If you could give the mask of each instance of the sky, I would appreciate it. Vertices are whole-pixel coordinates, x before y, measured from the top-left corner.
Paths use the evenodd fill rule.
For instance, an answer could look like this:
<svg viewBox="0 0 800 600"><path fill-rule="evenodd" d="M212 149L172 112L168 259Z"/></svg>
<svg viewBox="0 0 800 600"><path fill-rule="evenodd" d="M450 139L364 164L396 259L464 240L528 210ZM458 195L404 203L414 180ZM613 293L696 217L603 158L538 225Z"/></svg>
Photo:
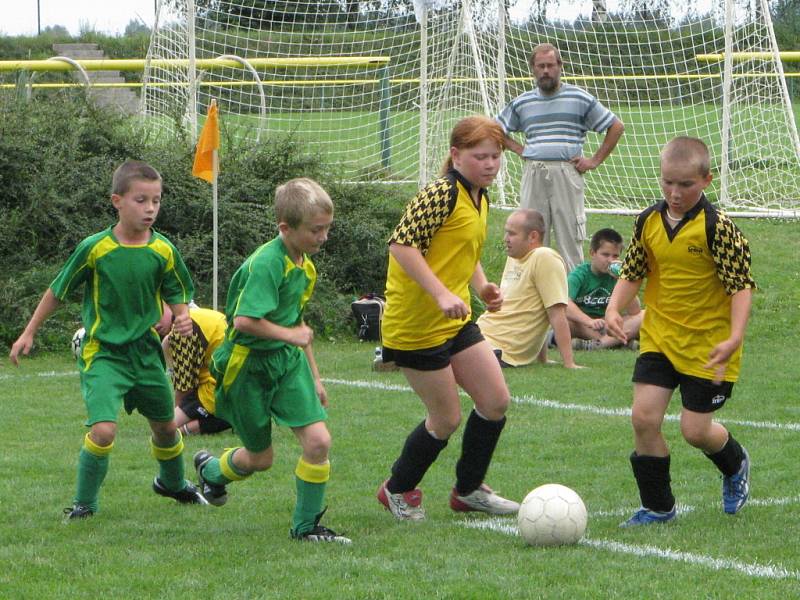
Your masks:
<svg viewBox="0 0 800 600"><path fill-rule="evenodd" d="M41 27L42 31L48 26L63 25L72 35L77 35L82 27L100 32L113 34L122 33L130 20L143 21L148 27L152 27L154 19L154 0L0 0L0 35L37 35L37 3L40 9Z"/></svg>

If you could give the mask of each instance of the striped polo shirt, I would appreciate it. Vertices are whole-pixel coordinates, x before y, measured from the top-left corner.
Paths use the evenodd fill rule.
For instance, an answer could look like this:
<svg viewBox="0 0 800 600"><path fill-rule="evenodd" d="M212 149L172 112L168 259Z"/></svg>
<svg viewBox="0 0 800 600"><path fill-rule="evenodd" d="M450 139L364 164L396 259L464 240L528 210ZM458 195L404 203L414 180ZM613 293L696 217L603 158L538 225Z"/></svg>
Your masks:
<svg viewBox="0 0 800 600"><path fill-rule="evenodd" d="M553 95L543 95L538 87L517 97L506 106L497 118L506 133L517 132L525 132L525 141L522 157L530 160L553 161L566 161L581 154L587 130L603 133L610 127L616 118L615 114L605 107L593 96L581 88L573 85L562 83L559 88Z"/></svg>

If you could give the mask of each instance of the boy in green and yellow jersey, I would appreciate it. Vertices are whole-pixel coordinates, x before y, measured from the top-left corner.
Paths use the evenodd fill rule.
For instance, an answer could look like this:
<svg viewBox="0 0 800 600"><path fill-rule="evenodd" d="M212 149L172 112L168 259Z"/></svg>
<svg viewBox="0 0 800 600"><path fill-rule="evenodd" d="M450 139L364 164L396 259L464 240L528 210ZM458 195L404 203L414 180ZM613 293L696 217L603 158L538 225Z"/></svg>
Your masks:
<svg viewBox="0 0 800 600"><path fill-rule="evenodd" d="M21 354L27 355L32 347L35 334L49 315L58 308L70 291L83 285L84 290L82 318L86 332L78 359L82 392L88 415L86 424L89 428L79 455L77 490L72 507L64 509L68 519L86 518L97 512L99 491L108 469L109 455L114 445L119 411L123 406L130 415L134 409L147 418L152 431L151 449L161 468L152 485L156 493L182 503L208 504L192 484L184 479L183 441L175 426L172 393L166 374L159 337L152 326L162 317L162 300L168 304L175 315L175 331L180 335L192 334L187 304L193 295L193 283L179 253L169 240L152 229L160 208L162 183L157 171L141 161L126 161L113 174L111 201L119 216L118 224L82 240L44 295L24 331L12 346L9 359L16 365Z"/></svg>

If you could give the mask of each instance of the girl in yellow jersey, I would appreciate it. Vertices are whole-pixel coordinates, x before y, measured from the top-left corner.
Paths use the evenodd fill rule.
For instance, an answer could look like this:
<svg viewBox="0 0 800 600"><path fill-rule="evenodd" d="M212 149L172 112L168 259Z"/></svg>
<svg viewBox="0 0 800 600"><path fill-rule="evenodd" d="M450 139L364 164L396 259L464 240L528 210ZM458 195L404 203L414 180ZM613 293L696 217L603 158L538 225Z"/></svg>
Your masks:
<svg viewBox="0 0 800 600"><path fill-rule="evenodd" d="M450 507L457 511L479 511L495 514L515 514L520 506L495 494L483 481L505 421L510 396L493 351L470 318L470 283L491 311L498 310L503 301L499 287L487 280L479 260L487 229L488 198L485 191L499 171L504 133L498 122L478 115L460 120L451 133L449 156L439 178L427 184L411 201L389 241L389 260L386 295L387 303L382 323L383 361L395 361L427 408L427 417L408 435L401 453L391 469L391 477L380 485L377 498L398 520L423 520L422 492L416 487L460 423L461 412L457 386L461 386L475 402L463 434L462 453L456 467L456 483L450 495Z"/></svg>

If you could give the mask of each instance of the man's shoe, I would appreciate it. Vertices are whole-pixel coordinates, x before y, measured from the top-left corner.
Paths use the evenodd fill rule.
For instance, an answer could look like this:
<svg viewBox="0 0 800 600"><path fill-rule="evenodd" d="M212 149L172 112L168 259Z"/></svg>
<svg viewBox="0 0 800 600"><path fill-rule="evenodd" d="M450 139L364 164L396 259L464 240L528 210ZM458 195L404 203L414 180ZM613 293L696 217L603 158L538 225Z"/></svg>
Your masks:
<svg viewBox="0 0 800 600"><path fill-rule="evenodd" d="M745 504L749 497L749 487L750 461L748 451L743 448L744 456L739 471L735 474L729 477L724 477L722 489L724 512L728 514L736 514Z"/></svg>
<svg viewBox="0 0 800 600"><path fill-rule="evenodd" d="M640 346L640 343L638 339L631 339L626 344L627 348L633 351L638 351Z"/></svg>
<svg viewBox="0 0 800 600"><path fill-rule="evenodd" d="M298 533L294 531L290 531L290 537L295 540L313 542L334 542L344 544L352 544L351 539L339 534L328 528L319 524L320 520L327 510L327 508L316 517L314 525L311 530L303 533Z"/></svg>
<svg viewBox="0 0 800 600"><path fill-rule="evenodd" d="M76 504L71 507L68 507L63 510L65 517L65 521L88 518L94 515L94 511L88 506L79 504Z"/></svg>
<svg viewBox="0 0 800 600"><path fill-rule="evenodd" d="M164 487L159 478L156 476L152 485L154 492L162 496L174 499L181 504L191 504L208 505L209 503L192 483L187 481L185 486L181 491L174 492Z"/></svg>
<svg viewBox="0 0 800 600"><path fill-rule="evenodd" d="M675 506L669 512L662 512L650 510L642 507L630 518L626 521L620 524L620 527L625 528L636 526L653 524L658 523L665 523L675 519L677 512Z"/></svg>
<svg viewBox="0 0 800 600"><path fill-rule="evenodd" d="M495 515L503 515L516 514L520 507L519 503L501 497L485 484L482 484L479 488L464 496L460 496L455 488L451 491L450 500L450 506L452 510L459 512L482 512Z"/></svg>
<svg viewBox="0 0 800 600"><path fill-rule="evenodd" d="M420 521L425 519L425 512L421 505L422 499L422 491L417 488L407 492L391 494L386 487L387 480L380 485L377 494L377 500L399 520Z"/></svg>
<svg viewBox="0 0 800 600"><path fill-rule="evenodd" d="M205 465L215 457L206 450L201 450L194 454L193 460L199 482L200 491L205 499L211 504L215 506L221 506L225 504L227 500L227 493L225 485L213 484L208 482L202 475L202 470Z"/></svg>

